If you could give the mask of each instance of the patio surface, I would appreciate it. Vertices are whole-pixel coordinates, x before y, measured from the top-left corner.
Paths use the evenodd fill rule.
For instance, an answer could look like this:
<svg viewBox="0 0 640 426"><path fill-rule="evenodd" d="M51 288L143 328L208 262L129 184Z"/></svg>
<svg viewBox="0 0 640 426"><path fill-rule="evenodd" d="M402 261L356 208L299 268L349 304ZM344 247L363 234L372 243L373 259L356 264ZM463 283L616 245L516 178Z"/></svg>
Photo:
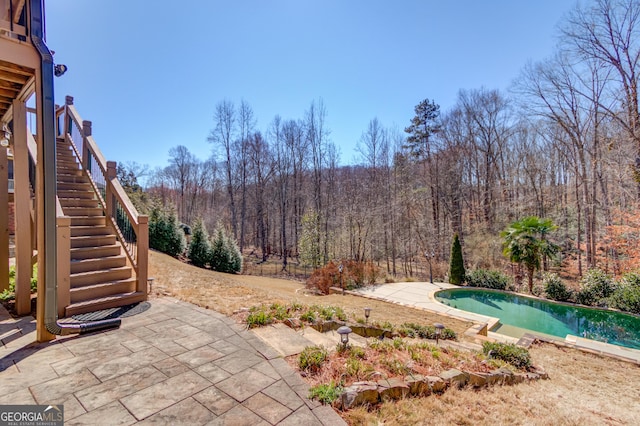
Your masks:
<svg viewBox="0 0 640 426"><path fill-rule="evenodd" d="M0 304L0 404L64 404L65 425L128 425L132 424L177 425L342 425L347 424L330 408L308 399L308 386L275 350L241 325L221 314L170 298L150 299L151 308L137 315L122 319L122 328L101 333L63 337L49 343L35 344L35 321L31 316L13 320Z"/></svg>

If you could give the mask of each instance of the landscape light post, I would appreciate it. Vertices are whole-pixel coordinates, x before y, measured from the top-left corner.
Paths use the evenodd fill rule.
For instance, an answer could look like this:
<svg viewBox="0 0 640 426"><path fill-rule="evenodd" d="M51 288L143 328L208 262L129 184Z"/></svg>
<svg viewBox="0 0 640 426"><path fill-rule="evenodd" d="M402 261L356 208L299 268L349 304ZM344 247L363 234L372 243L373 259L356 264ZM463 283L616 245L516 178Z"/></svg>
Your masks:
<svg viewBox="0 0 640 426"><path fill-rule="evenodd" d="M352 331L352 329L347 326L342 326L337 329L337 332L340 336L340 340L342 344L344 349L346 349L349 342L349 335Z"/></svg>
<svg viewBox="0 0 640 426"><path fill-rule="evenodd" d="M438 345L438 342L441 335L442 331L445 327L443 324L439 323L435 323L434 325L435 329L436 341L436 345Z"/></svg>
<svg viewBox="0 0 640 426"><path fill-rule="evenodd" d="M368 324L368 319L370 315L371 311L371 309L370 307L366 307L364 308L365 318L365 324Z"/></svg>

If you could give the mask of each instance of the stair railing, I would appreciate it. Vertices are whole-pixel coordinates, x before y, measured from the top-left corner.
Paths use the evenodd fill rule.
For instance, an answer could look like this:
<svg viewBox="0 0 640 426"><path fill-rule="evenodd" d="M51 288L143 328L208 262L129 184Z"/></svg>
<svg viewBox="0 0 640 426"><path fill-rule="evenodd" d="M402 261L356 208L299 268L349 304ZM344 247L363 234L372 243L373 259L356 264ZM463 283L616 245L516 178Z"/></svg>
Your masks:
<svg viewBox="0 0 640 426"><path fill-rule="evenodd" d="M57 119L58 124L64 123L65 139L69 141L81 165L82 169L88 176L94 191L108 221L112 224L130 262L136 273L137 281L137 291L147 293L148 259L148 216L139 214L118 180L116 170L116 162L106 161L92 136L90 121L83 121L73 105L73 98L67 95L64 107L60 109L64 119Z"/></svg>

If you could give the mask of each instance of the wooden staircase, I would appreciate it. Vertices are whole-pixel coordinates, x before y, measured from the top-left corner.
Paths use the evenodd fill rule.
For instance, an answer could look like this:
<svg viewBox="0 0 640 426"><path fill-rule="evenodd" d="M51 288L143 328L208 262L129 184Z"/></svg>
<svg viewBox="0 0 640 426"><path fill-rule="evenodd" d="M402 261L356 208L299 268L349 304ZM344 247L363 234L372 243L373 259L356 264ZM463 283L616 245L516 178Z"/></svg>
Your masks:
<svg viewBox="0 0 640 426"><path fill-rule="evenodd" d="M57 142L57 193L64 215L71 217L70 238L70 305L65 308L65 316L69 317L73 315L132 304L146 299L146 293L136 291L137 279L113 227L104 214L104 211L86 172L82 170L71 147L62 137Z"/></svg>

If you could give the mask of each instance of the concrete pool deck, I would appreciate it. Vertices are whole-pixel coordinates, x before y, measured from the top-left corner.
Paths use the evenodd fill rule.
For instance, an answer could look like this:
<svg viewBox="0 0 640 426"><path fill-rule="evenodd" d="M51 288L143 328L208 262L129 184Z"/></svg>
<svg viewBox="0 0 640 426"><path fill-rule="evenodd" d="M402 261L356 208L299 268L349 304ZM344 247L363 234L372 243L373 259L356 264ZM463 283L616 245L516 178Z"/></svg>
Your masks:
<svg viewBox="0 0 640 426"><path fill-rule="evenodd" d="M470 321L477 324L487 324L487 328L490 330L499 322L499 318L490 317L465 311L442 304L435 299L435 293L441 290L459 287L451 284L436 282L432 283L422 282L402 282L366 287L351 291L351 294L427 310L449 316L464 321ZM565 339L539 335L531 330L529 334L544 340L590 352L613 357L640 365L640 350L633 349L583 338L578 336L567 335ZM498 340L513 342L519 339L489 331L489 336Z"/></svg>

